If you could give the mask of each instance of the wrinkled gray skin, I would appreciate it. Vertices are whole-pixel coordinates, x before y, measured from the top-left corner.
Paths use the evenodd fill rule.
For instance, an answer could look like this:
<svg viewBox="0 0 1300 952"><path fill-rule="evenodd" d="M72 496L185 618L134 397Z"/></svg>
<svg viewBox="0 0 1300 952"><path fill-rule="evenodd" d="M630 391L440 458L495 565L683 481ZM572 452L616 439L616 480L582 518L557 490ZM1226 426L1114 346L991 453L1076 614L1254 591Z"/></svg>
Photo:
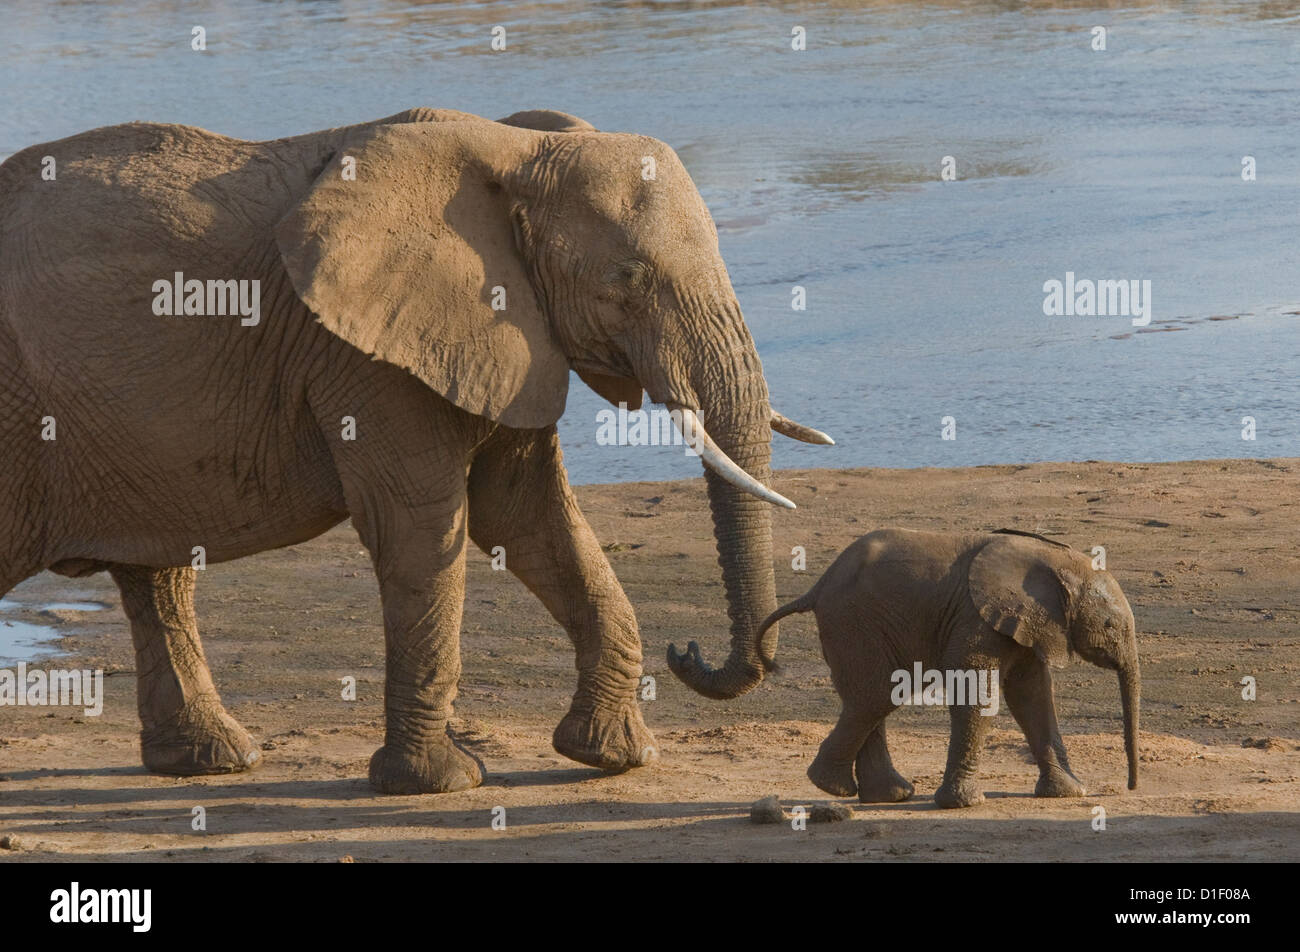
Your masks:
<svg viewBox="0 0 1300 952"><path fill-rule="evenodd" d="M695 409L720 449L761 484L769 482L770 405L760 363L728 279L708 212L671 149L647 137L599 133L574 116L535 110L496 123L448 110L416 109L376 122L269 142L243 142L188 127L142 123L106 128L24 150L0 165L0 592L47 568L71 576L109 570L120 589L137 653L143 760L155 772L193 774L246 769L260 756L252 739L223 709L203 655L193 611L193 547L214 563L308 540L350 517L373 559L382 595L387 648L386 740L369 765L372 785L387 793L447 792L480 784L482 766L455 743L446 726L457 687L466 541L507 550L509 566L565 628L575 644L579 686L553 740L561 754L615 772L657 757L635 699L643 662L636 618L568 487L555 430L571 368L609 400L639 406L643 387L655 401ZM695 649L669 660L686 683L712 697L734 697L763 678L756 623L774 608L769 504L706 472L733 631L733 653L723 669L708 669ZM152 284L179 271L191 278L261 280L261 317L256 327L229 317L160 317L151 312ZM488 310L489 288L508 284L508 308ZM658 179L642 180L642 155L658 156ZM41 179L44 155L58 160L57 180ZM344 156L357 158L355 182L341 175ZM57 421L57 440L41 440L44 418ZM344 418L355 420L357 439L343 438Z"/></svg>
<svg viewBox="0 0 1300 952"><path fill-rule="evenodd" d="M1090 557L1050 540L1023 533L964 535L891 529L869 533L847 548L806 595L778 609L762 626L795 612L815 612L825 659L843 706L841 715L807 774L820 789L837 796L857 796L861 802L897 802L912 797L914 786L894 769L886 742L885 719L895 708L893 673L921 663L926 670L998 670L1001 697L1024 732L1041 774L1034 794L1040 797L1084 796L1084 787L1072 773L1057 723L1050 670L1076 655L1118 673L1130 789L1137 785L1140 673L1133 616L1123 592L1109 573L1092 569ZM934 798L939 807L967 807L983 800L977 777L984 732L990 719L970 703L949 706L951 733L945 777Z"/></svg>

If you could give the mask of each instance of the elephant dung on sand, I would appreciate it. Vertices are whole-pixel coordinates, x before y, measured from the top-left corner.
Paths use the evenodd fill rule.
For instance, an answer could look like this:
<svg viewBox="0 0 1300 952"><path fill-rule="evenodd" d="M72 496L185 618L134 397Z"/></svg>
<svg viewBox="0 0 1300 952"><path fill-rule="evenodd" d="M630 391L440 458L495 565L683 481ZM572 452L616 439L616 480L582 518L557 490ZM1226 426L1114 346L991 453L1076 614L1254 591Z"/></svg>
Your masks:
<svg viewBox="0 0 1300 952"><path fill-rule="evenodd" d="M1118 672L1130 790L1137 784L1140 674L1133 614L1117 582L1107 571L1093 569L1090 557L1048 538L1012 530L973 535L886 529L866 534L847 548L806 595L774 611L759 630L792 613L814 611L824 655L843 706L840 718L807 773L818 788L837 796L857 796L861 802L894 802L910 798L914 787L894 769L887 746L884 720L902 702L897 688L916 667L943 673L945 685L995 684L1023 731L1040 772L1035 794L1044 797L1082 796L1085 790L1071 770L1057 723L1050 670L1075 656ZM976 778L987 717L965 690L960 698L946 697L952 727L946 770L934 799L940 807L969 806L984 800ZM972 672L984 679L948 677Z"/></svg>
<svg viewBox="0 0 1300 952"><path fill-rule="evenodd" d="M467 542L508 551L508 565L568 632L576 648L577 691L552 740L557 751L579 762L614 771L645 764L657 755L635 699L643 662L637 620L568 486L556 434L571 370L609 401L639 408L642 392L676 410L703 461L732 626L732 655L720 670L670 650L674 671L709 697L735 697L764 677L756 625L775 607L769 506L792 504L770 489L770 430L821 443L828 439L775 413L705 205L673 150L653 138L602 132L567 114L533 110L496 122L449 110L415 109L382 120L272 141L246 142L191 127L145 123L106 127L22 150L0 165L0 592L45 569L74 576L107 569L119 587L136 647L143 761L155 772L190 774L247 769L259 756L253 740L223 708L200 646L193 605L195 547L216 563L307 540L350 518L372 558L381 591L387 655L384 743L369 763L371 784L389 794L444 792L479 785L482 767L447 731L460 672L459 640ZM656 176L643 179L644 158L654 157Z"/></svg>

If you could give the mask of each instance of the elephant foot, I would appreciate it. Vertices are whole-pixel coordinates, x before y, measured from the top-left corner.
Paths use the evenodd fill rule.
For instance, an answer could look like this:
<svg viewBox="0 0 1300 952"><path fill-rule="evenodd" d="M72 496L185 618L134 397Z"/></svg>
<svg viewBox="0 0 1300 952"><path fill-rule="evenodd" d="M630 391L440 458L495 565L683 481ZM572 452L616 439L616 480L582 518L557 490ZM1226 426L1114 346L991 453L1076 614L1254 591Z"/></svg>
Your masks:
<svg viewBox="0 0 1300 952"><path fill-rule="evenodd" d="M141 732L142 763L150 772L170 775L189 776L238 772L250 769L261 761L261 753L251 736L221 706L219 700L200 698L186 704L179 712L163 722Z"/></svg>
<svg viewBox="0 0 1300 952"><path fill-rule="evenodd" d="M838 797L851 797L859 791L853 777L853 763L833 763L819 754L807 771L807 776L817 787L825 792Z"/></svg>
<svg viewBox="0 0 1300 952"><path fill-rule="evenodd" d="M900 802L910 799L915 791L912 784L895 771L890 771L890 774L868 777L865 781L859 776L858 789L858 800L862 803L881 803Z"/></svg>
<svg viewBox="0 0 1300 952"><path fill-rule="evenodd" d="M634 767L644 766L659 760L655 737L644 724L638 705L632 703L618 709L598 708L592 711L580 711L571 709L554 731L553 746L556 751L572 760L610 772L622 772Z"/></svg>
<svg viewBox="0 0 1300 952"><path fill-rule="evenodd" d="M937 790L934 797L936 805L945 809L969 807L984 802L985 797L973 780L959 780L955 783L946 780Z"/></svg>
<svg viewBox="0 0 1300 952"><path fill-rule="evenodd" d="M439 736L435 735L422 749L417 750L385 744L372 756L369 767L369 778L371 786L381 793L395 795L433 794L459 791L478 787L483 781L482 765L478 760L458 746L449 732Z"/></svg>
<svg viewBox="0 0 1300 952"><path fill-rule="evenodd" d="M1085 789L1078 779L1067 771L1059 767L1053 767L1041 774L1035 789L1035 797L1055 798L1082 797L1086 795Z"/></svg>

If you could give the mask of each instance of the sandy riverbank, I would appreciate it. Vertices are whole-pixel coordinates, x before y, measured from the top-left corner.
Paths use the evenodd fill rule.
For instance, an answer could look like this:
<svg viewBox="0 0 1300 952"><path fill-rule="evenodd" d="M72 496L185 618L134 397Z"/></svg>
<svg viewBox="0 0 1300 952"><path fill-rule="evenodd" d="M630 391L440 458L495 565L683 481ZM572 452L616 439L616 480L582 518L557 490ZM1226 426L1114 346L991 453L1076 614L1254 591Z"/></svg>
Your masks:
<svg viewBox="0 0 1300 952"><path fill-rule="evenodd" d="M702 480L582 487L581 503L639 615L648 672L657 678L657 699L644 707L664 759L656 766L611 778L561 758L548 743L573 687L573 660L567 637L522 585L473 550L464 624L459 733L488 766L487 782L478 790L436 797L376 797L365 782L367 760L381 740L383 643L378 596L369 561L349 526L302 545L211 568L200 579L197 608L211 666L228 708L265 746L264 766L243 775L190 779L151 777L139 765L133 675L107 677L104 716L89 719L66 709L0 708L0 835L18 836L22 849L0 852L0 862L71 859L206 860L743 859L991 860L995 859L1300 860L1300 459L1142 464L1089 463L918 470L783 471L774 486L801 506L775 515L778 597L800 595L850 540L882 525L968 530L1013 527L1044 533L1083 549L1101 544L1137 615L1144 680L1141 786L1125 791L1117 686L1111 673L1076 663L1057 678L1058 708L1071 761L1090 793L1084 800L1037 800L1031 796L1036 773L1016 724L1005 711L997 716L984 760L985 805L939 812L932 802L947 748L943 709L903 709L889 720L894 762L918 787L912 802L855 808L852 821L800 831L748 822L749 803L773 792L788 806L827 801L803 774L838 710L809 615L782 624L781 673L737 701L719 704L693 695L666 670L664 646L696 639L714 663L725 655L726 620ZM133 664L129 633L107 576L74 581L46 575L21 585L9 598L26 605L75 599L103 600L108 610L44 618L73 634L63 640L78 666L127 671ZM791 572L788 554L795 544L807 548L808 572ZM340 677L358 677L358 701L340 700ZM1258 700L1242 701L1239 682L1247 674L1258 680ZM195 805L207 810L207 833L190 830ZM1109 814L1106 832L1091 829L1096 804ZM506 830L491 828L492 807L506 807Z"/></svg>

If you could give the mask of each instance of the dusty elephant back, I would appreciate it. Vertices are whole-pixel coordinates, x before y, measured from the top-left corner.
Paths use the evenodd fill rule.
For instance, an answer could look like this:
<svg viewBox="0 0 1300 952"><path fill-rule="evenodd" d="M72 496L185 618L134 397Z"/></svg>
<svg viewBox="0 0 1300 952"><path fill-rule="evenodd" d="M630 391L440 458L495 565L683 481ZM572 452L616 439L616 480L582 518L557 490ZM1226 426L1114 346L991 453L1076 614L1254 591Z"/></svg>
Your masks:
<svg viewBox="0 0 1300 952"><path fill-rule="evenodd" d="M937 585L954 572L964 572L974 554L987 537L982 535L891 528L872 531L848 546L828 569L821 584L858 590L884 601L898 602L920 582Z"/></svg>
<svg viewBox="0 0 1300 952"><path fill-rule="evenodd" d="M293 434L295 416L270 412L275 405L301 405L307 365L293 355L319 351L325 341L289 288L270 229L316 176L314 165L332 152L328 136L262 144L246 142L183 126L133 124L101 129L23 150L0 166L0 345L30 410L16 415L25 425L10 443L46 489L50 557L99 556L100 549L127 552L137 561L173 559L190 547L164 538L163 525L207 531L218 522L251 518L279 542L291 517L285 498L307 498L315 509L329 504L336 492L317 462L324 448ZM240 314L159 315L155 282L172 281L178 271L186 280L256 282L261 314L255 327L242 323ZM57 421L57 442L41 443L29 423L47 417ZM267 445L294 450L273 467L266 458ZM45 155L56 160L54 181L40 178Z"/></svg>
<svg viewBox="0 0 1300 952"><path fill-rule="evenodd" d="M186 266L210 272L248 271L259 246L270 247L270 228L307 189L332 151L332 142L320 136L272 143L245 142L187 126L136 123L99 129L25 149L0 165L0 285L10 306L21 301L23 294L55 289L76 305L80 294L111 301L126 313L142 303L144 315L150 316L151 288L105 286L116 270L158 271L161 278ZM47 182L40 176L45 155L54 159L56 179Z"/></svg>
<svg viewBox="0 0 1300 952"><path fill-rule="evenodd" d="M942 633L975 611L965 595L964 580L970 561L984 536L889 528L868 533L847 547L819 580L815 609L819 631L856 631L861 638L879 641L882 645L911 643L916 632L932 633L924 637L937 647ZM917 598L917 592L945 593L945 597Z"/></svg>
<svg viewBox="0 0 1300 952"><path fill-rule="evenodd" d="M21 301L43 289L57 290L75 308L79 294L110 300L127 315L152 302L152 289L107 284L115 269L152 270L167 278L177 270L202 279L205 271L233 277L268 268L274 255L273 227L307 192L350 133L380 125L484 120L461 111L416 107L378 120L262 142L242 140L186 125L137 122L99 128L21 150L0 165L0 311L14 326L21 326ZM42 174L52 158L55 178L48 181Z"/></svg>
<svg viewBox="0 0 1300 952"><path fill-rule="evenodd" d="M156 395L167 392L172 406L187 407L197 381L210 379L214 367L230 363L229 353L265 345L271 319L298 319L270 229L300 195L305 193L332 149L333 139L325 135L268 143L245 142L186 126L135 123L99 129L18 152L0 168L0 320L8 326L26 375L51 413L91 408L127 421L166 417ZM251 297L254 285L264 310L281 309L253 326L241 325L240 315L159 315L157 281L175 282L178 273L187 281L244 281ZM40 177L44 156L53 156L57 176L50 182ZM202 407L191 408L190 424L202 423Z"/></svg>

